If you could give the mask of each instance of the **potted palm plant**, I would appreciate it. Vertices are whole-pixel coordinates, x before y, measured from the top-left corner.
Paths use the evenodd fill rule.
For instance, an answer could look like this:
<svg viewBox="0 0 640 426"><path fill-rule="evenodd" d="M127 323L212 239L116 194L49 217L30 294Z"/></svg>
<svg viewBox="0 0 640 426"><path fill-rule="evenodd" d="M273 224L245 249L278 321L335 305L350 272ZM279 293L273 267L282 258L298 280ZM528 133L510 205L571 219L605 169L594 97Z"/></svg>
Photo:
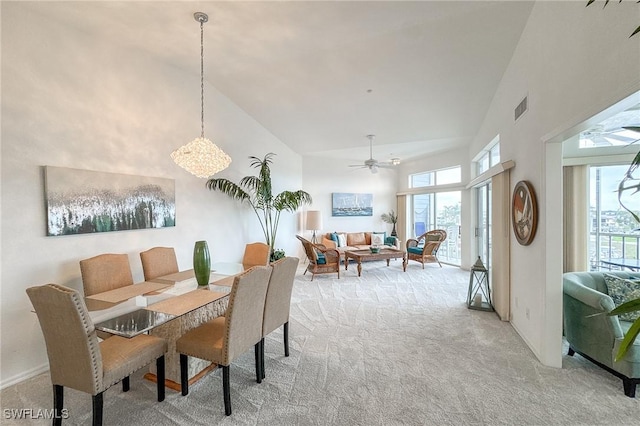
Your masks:
<svg viewBox="0 0 640 426"><path fill-rule="evenodd" d="M381 216L381 220L386 223L394 225L393 226L391 236L396 237L397 237L396 226L398 218L397 214L392 209L391 211L387 213L383 213Z"/></svg>
<svg viewBox="0 0 640 426"><path fill-rule="evenodd" d="M274 153L267 153L263 159L253 156L249 157L251 166L259 170L258 176L244 176L238 184L224 178L210 178L206 184L211 191L219 191L242 203L248 203L255 213L258 219L264 234L265 242L271 247L271 258L285 256L283 251L274 249L281 212L285 211L294 212L303 205L311 204L312 196L303 190L291 191L284 191L274 196L272 192L272 184L270 167Z"/></svg>
<svg viewBox="0 0 640 426"><path fill-rule="evenodd" d="M621 207L631 214L637 223L640 223L640 218L637 214L624 204L622 197L625 192L630 191L632 195L640 191L640 186L639 179L633 176L640 166L640 152L638 152L631 163L623 178L618 185L618 201ZM640 334L640 317L638 317L626 333L615 357L616 362L622 359L639 334ZM640 310L640 299L635 299L620 305L613 310L608 315L610 316L633 312ZM640 133L640 127L634 126L622 127Z"/></svg>

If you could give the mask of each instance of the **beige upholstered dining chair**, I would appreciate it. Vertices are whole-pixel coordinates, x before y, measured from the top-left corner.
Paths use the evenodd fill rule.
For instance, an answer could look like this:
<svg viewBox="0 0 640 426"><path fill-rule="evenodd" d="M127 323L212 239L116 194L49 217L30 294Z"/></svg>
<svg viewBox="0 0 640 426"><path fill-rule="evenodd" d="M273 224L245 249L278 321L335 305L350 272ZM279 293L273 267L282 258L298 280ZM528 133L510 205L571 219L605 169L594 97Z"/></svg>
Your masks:
<svg viewBox="0 0 640 426"><path fill-rule="evenodd" d="M245 268L249 268L253 266L261 266L269 264L270 256L270 246L264 243L260 242L246 244L242 262Z"/></svg>
<svg viewBox="0 0 640 426"><path fill-rule="evenodd" d="M264 337L283 325L284 340L284 353L287 358L289 355L289 326L290 304L295 275L299 261L297 257L285 257L273 263L272 266L273 270L270 278L266 296L264 311L262 331L261 350L261 363L262 377L265 378L264 357Z"/></svg>
<svg viewBox="0 0 640 426"><path fill-rule="evenodd" d="M61 425L62 417L64 386L69 387L92 395L93 403L93 426L102 425L103 392L120 380L123 384L123 391L129 391L129 375L155 360L157 369L157 383L158 401L164 401L164 355L167 349L167 342L161 338L145 335L140 335L130 339L118 336L114 336L99 343L93 323L89 316L82 296L76 290L61 285L49 284L41 286L28 288L26 291L36 312L45 340L49 362L51 380L53 385L55 418L53 424Z"/></svg>
<svg viewBox="0 0 640 426"><path fill-rule="evenodd" d="M103 254L88 259L80 260L80 267L85 297L95 294L134 284L133 281L128 255L124 254Z"/></svg>
<svg viewBox="0 0 640 426"><path fill-rule="evenodd" d="M255 350L256 378L259 384L262 380L260 343L262 338L262 327L265 299L272 268L268 266L256 266L235 277L229 297L228 306L225 316L213 319L189 331L176 341L176 351L180 353L181 385L182 395L188 395L188 355L216 363L222 368L225 415L231 415L231 408L229 374L229 367L235 358L245 352L253 345Z"/></svg>
<svg viewBox="0 0 640 426"><path fill-rule="evenodd" d="M424 264L430 262L437 262L441 268L442 266L437 256L438 249L447 236L447 231L440 229L435 229L425 233L415 239L409 239L406 244L407 252L407 261L412 260L419 261L422 265L423 270L424 268Z"/></svg>
<svg viewBox="0 0 640 426"><path fill-rule="evenodd" d="M145 281L149 281L155 278L179 272L177 261L174 248L170 247L155 247L140 253L140 255L143 271Z"/></svg>

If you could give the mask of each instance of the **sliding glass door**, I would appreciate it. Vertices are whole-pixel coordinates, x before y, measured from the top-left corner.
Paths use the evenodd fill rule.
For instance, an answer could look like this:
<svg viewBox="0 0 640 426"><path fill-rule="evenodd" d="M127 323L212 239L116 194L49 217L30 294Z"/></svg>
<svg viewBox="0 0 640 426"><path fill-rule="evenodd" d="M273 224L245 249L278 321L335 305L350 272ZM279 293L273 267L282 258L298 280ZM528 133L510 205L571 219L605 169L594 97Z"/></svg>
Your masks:
<svg viewBox="0 0 640 426"><path fill-rule="evenodd" d="M438 251L438 257L440 261L456 265L461 265L460 213L461 209L461 191L452 191L450 192L443 192L413 195L412 200L412 213L414 237L422 234L427 231L434 229L444 229L447 233L447 238Z"/></svg>

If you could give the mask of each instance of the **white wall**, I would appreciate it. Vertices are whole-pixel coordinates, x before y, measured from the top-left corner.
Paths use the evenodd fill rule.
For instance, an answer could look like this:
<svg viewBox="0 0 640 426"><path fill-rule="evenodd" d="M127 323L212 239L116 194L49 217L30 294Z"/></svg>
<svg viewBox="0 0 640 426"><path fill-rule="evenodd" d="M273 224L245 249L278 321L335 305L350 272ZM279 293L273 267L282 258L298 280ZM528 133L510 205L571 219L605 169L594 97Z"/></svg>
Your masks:
<svg viewBox="0 0 640 426"><path fill-rule="evenodd" d="M96 39L31 11L26 13L19 2L2 3L2 245L0 386L5 386L46 368L47 356L38 323L25 292L26 287L54 282L82 290L78 260L106 252L128 253L135 282L143 280L138 252L154 246L175 246L180 268L190 269L194 241L207 239L214 261L237 261L241 259L245 243L264 240L253 212L222 195L205 189L205 181L192 176L174 164L169 156L172 150L200 135L199 69L185 71L168 66L140 52L114 45L107 39ZM42 168L46 165L176 179L176 226L171 228L55 237L47 237ZM262 156L271 151L277 153L272 168L275 192L302 189L302 167L300 158L208 83L205 88L206 135L220 145L233 159L232 167L218 175L237 182L240 177L256 172L249 167L248 155ZM286 213L282 216L277 245L290 253L296 252L298 244L294 237L298 229L295 215Z"/></svg>
<svg viewBox="0 0 640 426"><path fill-rule="evenodd" d="M391 225L382 222L380 215L391 210L397 211L396 203L397 175L395 170L387 169L379 169L378 174L372 174L368 169L352 168L348 167L353 161L314 157L303 157L303 183L305 190L313 196L313 204L307 210L321 210L323 217L323 233L338 231L352 232L363 231L386 231L389 235L392 229ZM332 195L335 192L373 193L373 217L331 217ZM305 231L305 235L310 238L311 232Z"/></svg>
<svg viewBox="0 0 640 426"><path fill-rule="evenodd" d="M513 237L511 244L511 298L512 324L542 362L547 365L561 367L561 276L553 259L562 259L562 233L555 229L548 229L545 222L559 225L561 209L555 206L561 199L561 180L552 177L558 175L560 160L548 161L547 154L552 158L562 155L560 148L544 145L550 137L574 126L640 88L640 37L627 38L638 23L639 10L635 2L612 3L604 10L596 5L586 8L584 2L573 2L536 2L527 25L482 126L471 146L470 155L475 155L495 134L500 134L502 160L512 159L517 164L511 173L511 188L520 180L530 180L537 193L540 212L537 235L531 245L521 247ZM514 107L528 94L529 110L514 124ZM548 198L546 188L556 194ZM546 217L549 211L558 217Z"/></svg>

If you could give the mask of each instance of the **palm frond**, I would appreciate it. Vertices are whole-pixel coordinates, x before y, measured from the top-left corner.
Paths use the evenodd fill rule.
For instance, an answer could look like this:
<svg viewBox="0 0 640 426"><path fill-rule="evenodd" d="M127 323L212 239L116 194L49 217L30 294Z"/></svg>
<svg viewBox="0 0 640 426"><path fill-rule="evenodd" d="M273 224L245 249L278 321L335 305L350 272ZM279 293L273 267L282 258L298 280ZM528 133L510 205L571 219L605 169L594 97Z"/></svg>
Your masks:
<svg viewBox="0 0 640 426"><path fill-rule="evenodd" d="M246 176L240 179L240 185L246 188L254 194L259 192L259 189L261 185L260 178L256 176Z"/></svg>
<svg viewBox="0 0 640 426"><path fill-rule="evenodd" d="M312 200L311 196L307 192L300 190L296 191L285 191L275 196L273 203L274 208L278 211L286 210L287 211L294 212L303 205L311 204Z"/></svg>
<svg viewBox="0 0 640 426"><path fill-rule="evenodd" d="M631 190L631 195L635 194L640 191L640 183L638 183L639 180L633 177L633 173L640 167L640 150L635 156L628 168L623 179L620 182L618 186L618 201L621 207L623 208L633 216L636 222L640 223L640 217L625 205L622 200L622 197L624 193Z"/></svg>
<svg viewBox="0 0 640 426"><path fill-rule="evenodd" d="M244 191L241 187L225 178L217 178L215 179L209 179L206 184L207 188L214 191L219 191L227 195L233 199L243 202L251 199L248 193Z"/></svg>
<svg viewBox="0 0 640 426"><path fill-rule="evenodd" d="M640 33L640 26L638 26L631 34L629 37L630 38L634 36L639 33ZM587 7L591 5L591 4L595 2L595 0L588 0L586 6ZM605 0L604 2L603 9L607 6L610 1L611 0ZM640 4L640 0L639 0L635 2L639 4ZM619 4L622 3L622 0L619 0Z"/></svg>
<svg viewBox="0 0 640 426"><path fill-rule="evenodd" d="M617 352L615 358L616 362L622 359L628 350L629 346L633 344L640 331L640 316L634 322L625 335ZM635 312L640 310L640 298L631 300L620 305L615 308L606 315L610 316L619 315L627 313Z"/></svg>
<svg viewBox="0 0 640 426"><path fill-rule="evenodd" d="M392 210L391 211L387 213L383 213L381 216L381 220L386 223L392 224L396 224L398 219L398 217L396 213Z"/></svg>
<svg viewBox="0 0 640 426"><path fill-rule="evenodd" d="M623 314L633 312L640 310L640 298L639 298L624 303L618 306L607 314L607 315L611 316Z"/></svg>
<svg viewBox="0 0 640 426"><path fill-rule="evenodd" d="M640 318L637 318L633 323L629 329L625 334L623 339L619 347L615 357L615 362L620 361L624 356L630 347L633 343L640 332Z"/></svg>

